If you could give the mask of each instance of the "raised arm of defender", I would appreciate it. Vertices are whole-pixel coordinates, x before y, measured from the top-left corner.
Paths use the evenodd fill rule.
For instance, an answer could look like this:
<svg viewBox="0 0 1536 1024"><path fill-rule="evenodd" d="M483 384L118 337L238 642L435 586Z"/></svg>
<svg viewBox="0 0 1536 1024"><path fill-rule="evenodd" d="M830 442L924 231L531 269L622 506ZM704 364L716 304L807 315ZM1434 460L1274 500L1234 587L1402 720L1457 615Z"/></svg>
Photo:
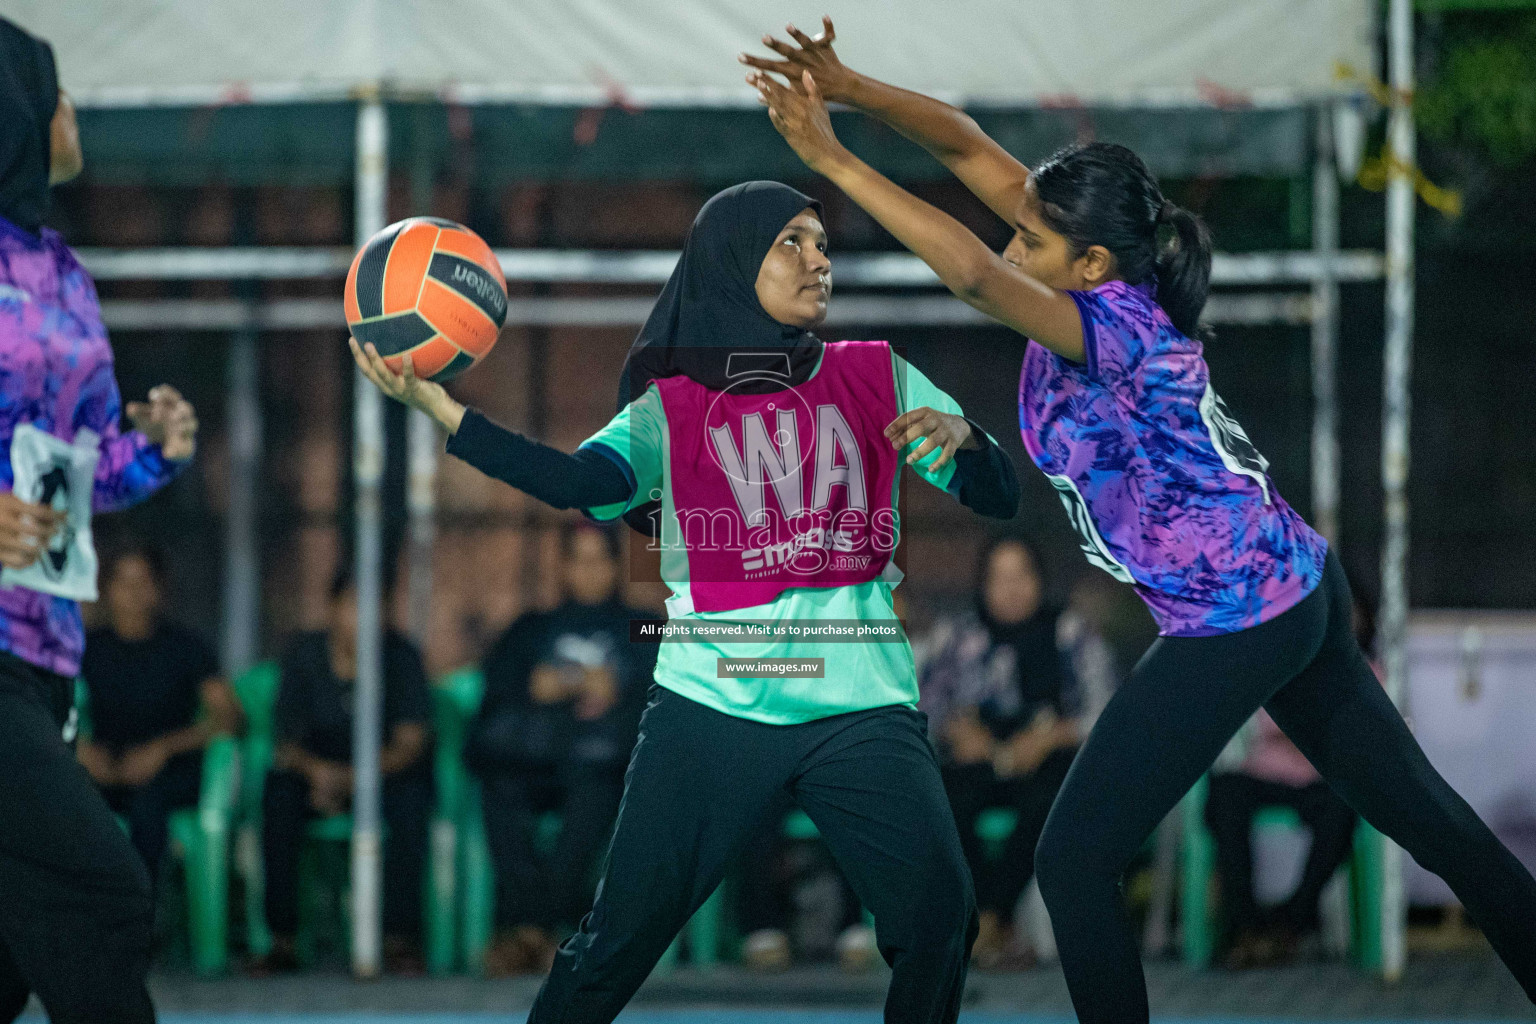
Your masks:
<svg viewBox="0 0 1536 1024"><path fill-rule="evenodd" d="M788 77L789 84L782 83L763 70L752 71L747 80L757 88L775 127L809 167L829 178L937 273L944 285L965 302L1069 359L1084 359L1081 321L1075 302L1063 291L1042 282L1019 267L1029 239L1017 215L1028 193L1028 172L987 138L968 117L936 101L855 76L838 62L828 46L808 39L816 49L798 51L774 40L776 51L787 54L785 61L747 60ZM900 188L843 147L834 133L814 68L801 62L832 69L829 76L844 94L856 98L953 168L973 191L1016 228L1015 239L1001 257L952 217Z"/></svg>
<svg viewBox="0 0 1536 1024"><path fill-rule="evenodd" d="M797 91L803 92L802 75L809 72L826 102L844 104L881 120L934 156L1000 217L1011 224L1025 188L1030 170L982 131L968 114L942 101L870 78L845 66L834 52L835 31L831 19L823 16L823 33L813 38L791 25L786 30L797 46L765 35L761 43L784 58L778 60L741 53L737 59L750 67L784 76Z"/></svg>

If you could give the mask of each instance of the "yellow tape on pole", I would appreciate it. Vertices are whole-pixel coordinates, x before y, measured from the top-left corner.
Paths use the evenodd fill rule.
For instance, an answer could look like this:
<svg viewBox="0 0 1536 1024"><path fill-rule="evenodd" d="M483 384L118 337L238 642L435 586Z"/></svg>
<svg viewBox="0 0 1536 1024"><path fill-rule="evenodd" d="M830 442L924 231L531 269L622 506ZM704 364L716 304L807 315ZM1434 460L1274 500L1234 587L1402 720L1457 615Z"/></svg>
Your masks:
<svg viewBox="0 0 1536 1024"><path fill-rule="evenodd" d="M1405 173L1412 181L1415 192L1427 205L1448 217L1458 218L1464 210L1460 191L1436 185L1415 165L1403 161L1393 152L1389 143L1385 143L1378 155L1365 159L1356 178L1357 184L1372 192L1384 191L1390 178L1396 173ZM1335 75L1337 79L1357 85L1376 102L1384 107L1391 107L1395 92L1385 83L1373 76L1362 74L1352 66L1341 62L1335 65Z"/></svg>

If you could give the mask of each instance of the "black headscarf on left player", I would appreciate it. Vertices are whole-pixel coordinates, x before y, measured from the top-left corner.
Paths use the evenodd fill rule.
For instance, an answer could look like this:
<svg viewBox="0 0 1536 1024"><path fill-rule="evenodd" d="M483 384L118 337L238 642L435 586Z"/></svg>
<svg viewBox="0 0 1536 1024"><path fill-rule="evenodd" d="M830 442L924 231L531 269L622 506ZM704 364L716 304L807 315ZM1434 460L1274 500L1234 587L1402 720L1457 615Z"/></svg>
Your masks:
<svg viewBox="0 0 1536 1024"><path fill-rule="evenodd" d="M692 224L679 260L628 355L620 385L618 408L642 394L652 380L684 375L711 389L762 393L804 383L819 361L823 343L810 331L776 322L763 308L756 295L755 284L762 261L787 222L809 207L821 218L822 204L787 186L773 181L751 181L728 188L708 200Z"/></svg>
<svg viewBox="0 0 1536 1024"><path fill-rule="evenodd" d="M48 210L52 122L59 98L55 61L50 45L0 17L0 215L29 232L37 232Z"/></svg>

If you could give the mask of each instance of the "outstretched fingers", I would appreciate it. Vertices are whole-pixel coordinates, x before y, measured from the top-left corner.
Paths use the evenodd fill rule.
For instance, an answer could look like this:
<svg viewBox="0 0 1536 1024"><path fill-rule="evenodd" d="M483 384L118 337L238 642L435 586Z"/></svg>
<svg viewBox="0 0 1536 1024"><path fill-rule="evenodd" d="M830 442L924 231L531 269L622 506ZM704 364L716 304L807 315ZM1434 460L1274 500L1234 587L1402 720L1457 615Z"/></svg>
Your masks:
<svg viewBox="0 0 1536 1024"><path fill-rule="evenodd" d="M943 442L941 455L933 461L928 468L928 472L935 472L952 460L962 443L953 437Z"/></svg>
<svg viewBox="0 0 1536 1024"><path fill-rule="evenodd" d="M762 72L756 72L747 79L758 91L760 104L768 108L771 122L782 133L788 129L787 120L794 94L786 87Z"/></svg>
<svg viewBox="0 0 1536 1024"><path fill-rule="evenodd" d="M902 413L885 428L884 435L898 449L924 433L920 426L928 411L925 407Z"/></svg>
<svg viewBox="0 0 1536 1024"><path fill-rule="evenodd" d="M800 83L806 97L814 106L825 107L825 102L810 70L802 72Z"/></svg>
<svg viewBox="0 0 1536 1024"><path fill-rule="evenodd" d="M768 106L781 106L791 93L789 87L767 74L760 72L755 72L747 76L747 82L758 89L761 98Z"/></svg>
<svg viewBox="0 0 1536 1024"><path fill-rule="evenodd" d="M786 31L802 49L807 51L815 49L819 44L805 33L792 24L786 25Z"/></svg>
<svg viewBox="0 0 1536 1024"><path fill-rule="evenodd" d="M388 368L372 343L362 346L353 337L349 343L355 362L366 377L384 393L397 398L402 389L400 377Z"/></svg>
<svg viewBox="0 0 1536 1024"><path fill-rule="evenodd" d="M758 70L783 76L787 79L794 79L797 70L796 66L787 60L774 60L741 53L738 57L739 62Z"/></svg>
<svg viewBox="0 0 1536 1024"><path fill-rule="evenodd" d="M907 465L913 465L936 449L941 447L941 443L936 437L928 437L918 448L908 455L905 461ZM934 462L929 468L931 470L940 467L943 461L943 456Z"/></svg>
<svg viewBox="0 0 1536 1024"><path fill-rule="evenodd" d="M785 58L787 62L792 61L794 57L799 51L797 47L782 41L771 35L765 35L762 39L762 44Z"/></svg>

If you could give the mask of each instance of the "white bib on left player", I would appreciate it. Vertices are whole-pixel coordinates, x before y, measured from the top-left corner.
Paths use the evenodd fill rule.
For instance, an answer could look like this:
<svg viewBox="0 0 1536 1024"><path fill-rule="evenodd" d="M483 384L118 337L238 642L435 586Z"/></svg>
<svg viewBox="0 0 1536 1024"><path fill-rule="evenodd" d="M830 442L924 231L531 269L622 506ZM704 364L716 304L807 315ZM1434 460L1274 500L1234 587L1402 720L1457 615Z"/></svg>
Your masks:
<svg viewBox="0 0 1536 1024"><path fill-rule="evenodd" d="M24 501L48 505L66 515L64 524L35 563L21 571L7 567L0 571L0 586L18 586L54 596L79 601L94 601L98 599L97 580L98 563L91 532L91 512L95 470L100 454L100 436L87 428L80 428L71 444L25 422L13 431L10 453L14 493Z"/></svg>

